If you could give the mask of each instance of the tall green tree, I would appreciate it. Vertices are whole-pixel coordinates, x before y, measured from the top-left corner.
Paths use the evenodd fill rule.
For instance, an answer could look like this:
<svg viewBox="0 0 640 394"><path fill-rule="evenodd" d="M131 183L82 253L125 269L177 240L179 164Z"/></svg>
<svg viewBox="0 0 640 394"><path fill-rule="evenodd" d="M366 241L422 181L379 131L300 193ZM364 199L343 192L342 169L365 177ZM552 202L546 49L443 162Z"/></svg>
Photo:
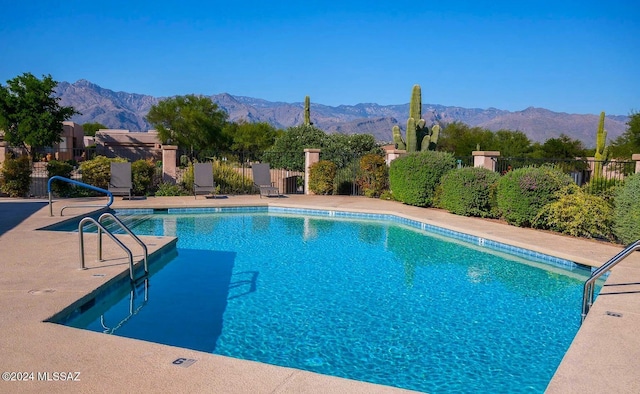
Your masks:
<svg viewBox="0 0 640 394"><path fill-rule="evenodd" d="M494 133L493 145L487 148L487 150L494 150L499 151L502 157L510 157L514 158L525 157L532 152L532 143L525 133L520 131L504 130L499 130Z"/></svg>
<svg viewBox="0 0 640 394"><path fill-rule="evenodd" d="M265 152L263 159L271 164L271 168L282 168L294 171L304 171L304 149L309 148L322 148L326 143L327 136L324 131L312 125L305 125L301 125L290 127L284 131L280 137L275 140L274 145Z"/></svg>
<svg viewBox="0 0 640 394"><path fill-rule="evenodd" d="M7 86L0 85L0 127L5 133L5 140L14 145L24 147L32 156L37 149L51 146L56 143L61 141L61 134L63 130L62 122L67 120L78 113L73 107L59 106L59 98L53 96L54 90L58 83L49 75L44 75L41 80L28 72L7 81Z"/></svg>
<svg viewBox="0 0 640 394"><path fill-rule="evenodd" d="M231 141L230 150L238 152L261 152L266 150L272 146L277 138L282 132L266 122L261 122L251 123L243 120L229 124L225 130Z"/></svg>
<svg viewBox="0 0 640 394"><path fill-rule="evenodd" d="M158 132L158 136L163 143L175 144L180 147L198 151L207 150L219 150L225 148L228 142L223 134L223 130L227 123L228 114L209 98L197 95L187 95L185 96L177 96L163 100L151 107L146 119Z"/></svg>
<svg viewBox="0 0 640 394"><path fill-rule="evenodd" d="M633 154L640 153L640 112L633 112L629 115L629 119L627 123L627 130L610 144L610 148L611 156L617 158L630 159Z"/></svg>
<svg viewBox="0 0 640 394"><path fill-rule="evenodd" d="M90 123L86 123L82 124L83 130L85 135L87 136L91 136L91 137L95 136L96 132L101 129L105 129L108 127L98 122L88 122Z"/></svg>
<svg viewBox="0 0 640 394"><path fill-rule="evenodd" d="M570 137L562 133L558 138L552 138L547 140L542 144L535 144L531 157L536 158L559 159L573 159L587 156L586 155L586 150L583 144L580 140L570 138Z"/></svg>
<svg viewBox="0 0 640 394"><path fill-rule="evenodd" d="M446 125L440 133L437 149L441 151L447 151L458 157L471 156L472 152L480 148L480 150L491 150L494 145L494 134L489 130L478 127L471 127L461 122L454 122Z"/></svg>

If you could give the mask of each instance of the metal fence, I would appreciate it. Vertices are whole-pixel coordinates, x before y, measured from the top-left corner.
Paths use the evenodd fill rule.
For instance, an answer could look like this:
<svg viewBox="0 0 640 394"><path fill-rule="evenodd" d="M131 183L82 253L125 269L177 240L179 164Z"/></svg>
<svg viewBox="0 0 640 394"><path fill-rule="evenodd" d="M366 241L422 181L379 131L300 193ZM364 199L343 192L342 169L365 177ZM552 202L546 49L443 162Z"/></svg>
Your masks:
<svg viewBox="0 0 640 394"><path fill-rule="evenodd" d="M522 158L506 158L498 157L496 163L496 171L503 174L515 169L529 166L538 167L544 165L551 166L564 172L571 176L579 186L593 187L600 188L606 185L617 184L622 182L628 176L635 172L636 161L630 161L619 160L607 160L607 161L591 159L544 159Z"/></svg>

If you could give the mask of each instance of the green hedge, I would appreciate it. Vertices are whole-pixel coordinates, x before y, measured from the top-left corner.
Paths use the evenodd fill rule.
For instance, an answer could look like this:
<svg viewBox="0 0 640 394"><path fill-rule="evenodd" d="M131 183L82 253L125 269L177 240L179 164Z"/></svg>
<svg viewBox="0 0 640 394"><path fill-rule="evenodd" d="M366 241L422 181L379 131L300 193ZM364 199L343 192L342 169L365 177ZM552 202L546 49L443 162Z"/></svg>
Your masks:
<svg viewBox="0 0 640 394"><path fill-rule="evenodd" d="M0 188L2 192L7 194L11 197L26 197L29 195L31 180L32 165L30 157L28 155L24 155L16 159L8 158L3 162L1 171L2 173Z"/></svg>
<svg viewBox="0 0 640 394"><path fill-rule="evenodd" d="M500 178L499 174L484 168L470 167L464 167L449 172L444 175L441 181L441 188L438 198L438 206L447 210L452 213L465 216L492 217L497 217L496 200L496 192L497 184Z"/></svg>
<svg viewBox="0 0 640 394"><path fill-rule="evenodd" d="M501 215L509 224L528 228L540 211L545 205L558 199L557 192L563 188L572 184L573 180L567 175L550 167L543 166L541 167L526 167L507 172L498 182L497 191L497 205Z"/></svg>
<svg viewBox="0 0 640 394"><path fill-rule="evenodd" d="M586 193L576 185L570 185L557 193L558 199L544 206L532 222L532 227L546 229L578 237L605 239L614 240L612 229L613 221L613 210L610 205L604 198Z"/></svg>
<svg viewBox="0 0 640 394"><path fill-rule="evenodd" d="M133 194L136 195L142 196L151 194L153 190L153 182L155 170L155 165L153 161L141 159L132 163L132 178Z"/></svg>
<svg viewBox="0 0 640 394"><path fill-rule="evenodd" d="M628 244L640 239L640 175L636 174L627 178L624 183L617 191L614 202L613 225L613 229L614 233L619 240L625 244Z"/></svg>
<svg viewBox="0 0 640 394"><path fill-rule="evenodd" d="M309 189L319 195L325 195L332 194L334 189L334 181L336 177L337 167L335 163L326 160L322 160L310 166L309 173Z"/></svg>
<svg viewBox="0 0 640 394"><path fill-rule="evenodd" d="M383 192L388 189L388 168L384 157L376 154L369 154L364 156L360 160L360 170L358 174L357 183L366 197L380 197Z"/></svg>
<svg viewBox="0 0 640 394"><path fill-rule="evenodd" d="M456 161L453 155L447 152L430 151L411 153L400 157L392 161L389 171L389 180L391 191L395 199L409 205L427 207L432 205L436 188L440 182L441 177L456 166Z"/></svg>

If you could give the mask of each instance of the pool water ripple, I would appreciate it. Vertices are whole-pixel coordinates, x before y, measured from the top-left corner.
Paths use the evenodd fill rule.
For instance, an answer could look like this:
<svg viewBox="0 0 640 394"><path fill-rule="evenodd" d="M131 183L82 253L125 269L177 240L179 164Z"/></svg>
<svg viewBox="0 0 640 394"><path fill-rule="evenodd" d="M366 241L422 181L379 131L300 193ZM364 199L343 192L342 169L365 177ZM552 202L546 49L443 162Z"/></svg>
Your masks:
<svg viewBox="0 0 640 394"><path fill-rule="evenodd" d="M327 218L260 212L253 214L154 214L144 221L136 221L136 234L178 235L178 257L150 279L151 289L148 305L114 334L192 348L217 354L427 392L543 392L578 329L582 284L588 272L548 270L499 253L488 253L399 223ZM101 331L97 310L93 320L85 318L75 326ZM129 307L126 298L104 313L116 315ZM189 341L174 338L188 326Z"/></svg>

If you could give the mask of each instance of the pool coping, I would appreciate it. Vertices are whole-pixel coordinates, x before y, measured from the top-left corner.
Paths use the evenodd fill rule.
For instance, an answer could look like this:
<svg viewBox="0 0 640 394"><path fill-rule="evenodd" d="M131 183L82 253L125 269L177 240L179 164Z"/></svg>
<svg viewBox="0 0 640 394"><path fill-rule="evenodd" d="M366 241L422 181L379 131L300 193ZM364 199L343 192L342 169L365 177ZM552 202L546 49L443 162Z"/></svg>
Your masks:
<svg viewBox="0 0 640 394"><path fill-rule="evenodd" d="M104 281L127 270L122 263L98 269L107 276L96 279L91 273L77 270L77 250L64 246L78 240L48 231L34 232L35 229L60 220L49 218L46 206L27 217L15 227L0 235L0 250L9 250L0 269L0 310L4 318L0 322L0 344L6 354L0 361L3 371L27 371L82 370L82 382L0 382L0 391L18 389L23 392L108 390L125 391L135 383L136 389L147 390L169 389L207 392L214 388L223 392L399 392L404 390L223 357L177 348L82 331L41 321L95 289L97 281ZM612 290L599 297L548 387L547 392L598 392L613 390L619 392L640 391L640 378L634 367L640 352L640 341L634 334L640 314L635 285L640 283L637 256L633 256L614 270L607 281ZM274 199L260 199L256 196L231 196L227 199L161 198L116 202L112 208L241 206L252 205L388 213L489 239L556 256L587 265L597 266L621 250L620 246L572 238L529 229L520 229L478 219L457 217L438 210L409 207L398 203L352 197L296 196ZM187 369L171 363L180 358L199 360ZM606 313L616 311L622 318ZM34 241L40 246L40 250L31 246ZM609 335L612 329L620 335Z"/></svg>

